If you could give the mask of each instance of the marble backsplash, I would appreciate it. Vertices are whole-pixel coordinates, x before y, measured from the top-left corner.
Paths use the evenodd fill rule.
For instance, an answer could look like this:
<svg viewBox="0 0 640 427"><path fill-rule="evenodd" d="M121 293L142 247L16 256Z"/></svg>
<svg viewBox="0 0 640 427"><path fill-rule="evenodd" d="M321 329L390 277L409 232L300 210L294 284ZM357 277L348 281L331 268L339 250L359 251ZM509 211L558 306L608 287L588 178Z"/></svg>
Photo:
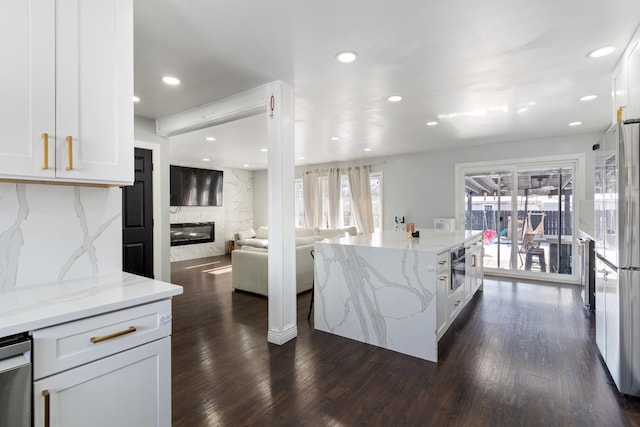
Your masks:
<svg viewBox="0 0 640 427"><path fill-rule="evenodd" d="M0 183L0 288L5 289L61 280L84 278L121 271L122 267L122 198L121 189L30 184Z"/></svg>
<svg viewBox="0 0 640 427"><path fill-rule="evenodd" d="M209 243L203 243L171 247L170 258L171 262L222 255L226 252L229 240L233 239L233 235L238 231L253 228L253 172L245 170L228 168L223 168L224 175L223 184L223 206L197 207L193 206L171 207L170 216L170 223L215 222L215 242Z"/></svg>

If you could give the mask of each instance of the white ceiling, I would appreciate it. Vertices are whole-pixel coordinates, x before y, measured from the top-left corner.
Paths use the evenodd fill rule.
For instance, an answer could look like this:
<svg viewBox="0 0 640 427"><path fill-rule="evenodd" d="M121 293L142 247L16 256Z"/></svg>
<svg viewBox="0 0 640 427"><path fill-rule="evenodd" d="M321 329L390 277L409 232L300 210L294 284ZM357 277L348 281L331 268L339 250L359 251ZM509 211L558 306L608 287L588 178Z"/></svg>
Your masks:
<svg viewBox="0 0 640 427"><path fill-rule="evenodd" d="M611 118L610 74L640 22L640 1L636 0L453 0L447 1L425 0L296 0L134 0L135 24L135 94L142 99L134 108L137 115L155 119L236 94L277 79L287 82L295 88L296 154L298 165L358 159L484 143L516 141L605 130ZM255 117L171 138L171 161L198 163L204 156L220 166L266 168L266 124L262 117ZM586 58L588 51L608 45L616 47L614 54L598 59ZM333 56L345 50L357 51L359 59L353 64L340 64ZM159 80L166 74L181 78L181 86L168 87ZM404 96L402 101L392 104L385 99L394 93ZM598 94L595 101L580 102L580 96ZM425 126L431 119L441 122L436 127ZM572 121L583 121L582 126L568 127ZM216 142L206 142L203 136L215 136ZM339 142L329 141L332 136L341 137Z"/></svg>

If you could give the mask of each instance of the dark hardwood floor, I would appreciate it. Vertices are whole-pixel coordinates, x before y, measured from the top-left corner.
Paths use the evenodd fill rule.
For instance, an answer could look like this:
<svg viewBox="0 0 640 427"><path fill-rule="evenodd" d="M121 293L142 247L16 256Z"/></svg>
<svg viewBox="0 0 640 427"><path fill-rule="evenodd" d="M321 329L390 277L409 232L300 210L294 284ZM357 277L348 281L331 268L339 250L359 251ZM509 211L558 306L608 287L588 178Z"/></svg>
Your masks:
<svg viewBox="0 0 640 427"><path fill-rule="evenodd" d="M576 287L486 279L484 289L464 311L440 342L440 360L437 364L313 330L306 320L310 292L298 296L298 338L282 346L267 343L267 299L231 290L230 257L222 256L172 264L172 282L184 286L184 294L174 298L172 356L173 426L430 426L640 426L640 399L619 395L602 365L594 340L594 317L583 306Z"/></svg>

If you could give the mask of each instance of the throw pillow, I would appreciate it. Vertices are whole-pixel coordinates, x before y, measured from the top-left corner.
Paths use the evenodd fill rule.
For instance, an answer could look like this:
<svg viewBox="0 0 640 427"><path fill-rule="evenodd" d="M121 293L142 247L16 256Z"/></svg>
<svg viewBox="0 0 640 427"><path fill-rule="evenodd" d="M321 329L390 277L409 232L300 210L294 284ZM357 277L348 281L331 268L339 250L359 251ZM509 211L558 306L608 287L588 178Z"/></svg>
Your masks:
<svg viewBox="0 0 640 427"><path fill-rule="evenodd" d="M264 226L260 226L257 230L255 236L256 238L261 239L268 239L268 227Z"/></svg>
<svg viewBox="0 0 640 427"><path fill-rule="evenodd" d="M256 232L253 229L249 229L251 230L241 231L237 233L238 239L239 240L244 240L252 238L256 236Z"/></svg>

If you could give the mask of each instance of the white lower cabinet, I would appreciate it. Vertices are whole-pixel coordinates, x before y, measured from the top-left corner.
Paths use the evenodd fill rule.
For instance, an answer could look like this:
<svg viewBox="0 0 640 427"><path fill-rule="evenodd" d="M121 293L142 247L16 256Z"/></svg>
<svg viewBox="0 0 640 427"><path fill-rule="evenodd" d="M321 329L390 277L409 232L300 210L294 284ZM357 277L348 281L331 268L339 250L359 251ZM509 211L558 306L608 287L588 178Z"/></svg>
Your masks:
<svg viewBox="0 0 640 427"><path fill-rule="evenodd" d="M170 368L170 337L161 339L37 381L34 384L34 426L87 427L128 427L171 426Z"/></svg>
<svg viewBox="0 0 640 427"><path fill-rule="evenodd" d="M439 339L444 334L448 319L447 302L447 298L450 286L449 255L450 257L449 251L447 251L442 253L438 254L437 259L436 276L437 316L437 335Z"/></svg>
<svg viewBox="0 0 640 427"><path fill-rule="evenodd" d="M458 315L475 294L483 285L483 247L482 237L480 236L465 242L465 276L464 283L455 289L451 290L451 270L449 257L450 251L439 253L437 257L435 270L437 307L437 334L438 340L441 339Z"/></svg>
<svg viewBox="0 0 640 427"><path fill-rule="evenodd" d="M34 427L113 427L167 427L171 425L171 300L159 301L40 329L33 332L34 411Z"/></svg>
<svg viewBox="0 0 640 427"><path fill-rule="evenodd" d="M457 289L449 294L447 301L448 319L449 323L453 322L457 316L460 310L464 307L465 299L465 290L463 286L462 286Z"/></svg>
<svg viewBox="0 0 640 427"><path fill-rule="evenodd" d="M475 293L483 284L483 276L484 272L483 267L483 245L481 237L467 246L469 247L466 254L466 275L467 299L471 299Z"/></svg>

